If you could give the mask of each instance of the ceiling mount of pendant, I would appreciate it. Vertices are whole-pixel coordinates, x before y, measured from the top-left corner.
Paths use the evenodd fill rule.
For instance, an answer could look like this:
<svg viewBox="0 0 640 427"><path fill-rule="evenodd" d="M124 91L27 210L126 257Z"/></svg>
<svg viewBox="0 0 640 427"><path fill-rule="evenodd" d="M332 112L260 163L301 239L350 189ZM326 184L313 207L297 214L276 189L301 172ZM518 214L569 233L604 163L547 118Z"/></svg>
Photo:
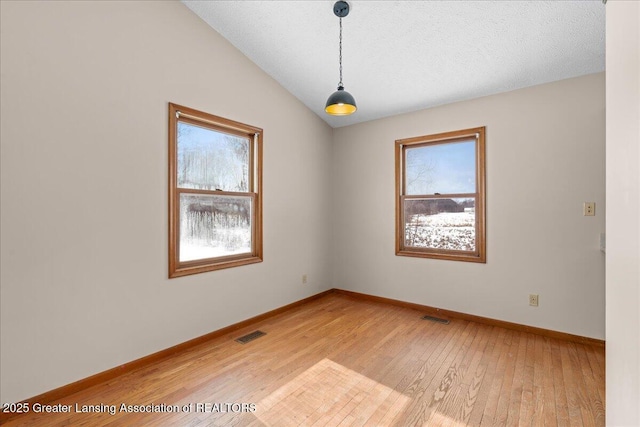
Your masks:
<svg viewBox="0 0 640 427"><path fill-rule="evenodd" d="M337 1L334 5L333 10L335 15L340 18L346 17L349 13L350 8L349 4L345 1Z"/></svg>

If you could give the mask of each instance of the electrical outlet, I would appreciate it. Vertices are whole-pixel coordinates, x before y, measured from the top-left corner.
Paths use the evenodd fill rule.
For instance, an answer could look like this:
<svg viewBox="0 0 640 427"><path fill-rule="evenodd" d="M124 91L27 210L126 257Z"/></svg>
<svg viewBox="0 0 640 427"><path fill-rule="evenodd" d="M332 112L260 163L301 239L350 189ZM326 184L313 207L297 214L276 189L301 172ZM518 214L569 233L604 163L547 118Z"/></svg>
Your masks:
<svg viewBox="0 0 640 427"><path fill-rule="evenodd" d="M538 306L538 302L539 298L538 294L530 294L529 297L529 305L532 306Z"/></svg>
<svg viewBox="0 0 640 427"><path fill-rule="evenodd" d="M308 278L307 274L304 274L302 277L302 284L306 284L308 280Z"/></svg>
<svg viewBox="0 0 640 427"><path fill-rule="evenodd" d="M583 209L583 215L586 216L595 216L595 202L584 202Z"/></svg>

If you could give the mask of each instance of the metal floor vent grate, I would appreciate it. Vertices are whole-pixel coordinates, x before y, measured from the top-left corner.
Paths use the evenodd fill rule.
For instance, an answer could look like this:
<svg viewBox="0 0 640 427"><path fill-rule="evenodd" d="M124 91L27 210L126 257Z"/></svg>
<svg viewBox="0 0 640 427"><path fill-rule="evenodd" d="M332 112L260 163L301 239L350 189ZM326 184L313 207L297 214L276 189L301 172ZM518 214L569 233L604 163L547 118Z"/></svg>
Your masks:
<svg viewBox="0 0 640 427"><path fill-rule="evenodd" d="M245 344L262 336L266 335L266 333L261 331L257 330L239 338L234 341L236 341L242 344Z"/></svg>
<svg viewBox="0 0 640 427"><path fill-rule="evenodd" d="M450 322L449 320L436 317L427 315L426 315L422 317L423 320L427 320L439 323L445 324L449 324Z"/></svg>

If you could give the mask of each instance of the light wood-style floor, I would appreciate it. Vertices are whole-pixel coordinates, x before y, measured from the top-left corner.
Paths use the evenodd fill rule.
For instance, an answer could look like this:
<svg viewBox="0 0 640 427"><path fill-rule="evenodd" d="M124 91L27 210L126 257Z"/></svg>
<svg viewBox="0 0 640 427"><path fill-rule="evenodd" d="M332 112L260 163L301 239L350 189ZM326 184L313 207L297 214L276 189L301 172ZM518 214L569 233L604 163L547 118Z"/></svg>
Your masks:
<svg viewBox="0 0 640 427"><path fill-rule="evenodd" d="M221 337L143 369L130 373L71 396L58 403L74 405L116 405L116 413L29 414L9 421L6 425L53 426L332 426L604 426L604 349L460 320L452 320L449 326L422 320L420 311L354 299L345 295L330 294L228 336ZM120 413L122 405L194 405L188 411L173 413ZM244 345L233 339L258 329L268 334Z"/></svg>

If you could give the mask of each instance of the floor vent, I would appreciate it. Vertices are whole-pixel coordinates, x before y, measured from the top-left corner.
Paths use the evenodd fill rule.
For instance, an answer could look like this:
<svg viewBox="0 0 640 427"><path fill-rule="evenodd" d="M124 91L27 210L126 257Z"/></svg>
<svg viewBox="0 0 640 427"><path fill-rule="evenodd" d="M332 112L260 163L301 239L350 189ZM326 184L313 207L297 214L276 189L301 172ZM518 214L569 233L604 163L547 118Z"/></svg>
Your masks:
<svg viewBox="0 0 640 427"><path fill-rule="evenodd" d="M426 315L421 318L424 320L428 320L434 322L445 324L449 324L450 322L449 320L436 317L427 315Z"/></svg>
<svg viewBox="0 0 640 427"><path fill-rule="evenodd" d="M257 330L239 338L234 341L236 341L242 344L245 344L262 336L266 335L266 333L261 331Z"/></svg>

